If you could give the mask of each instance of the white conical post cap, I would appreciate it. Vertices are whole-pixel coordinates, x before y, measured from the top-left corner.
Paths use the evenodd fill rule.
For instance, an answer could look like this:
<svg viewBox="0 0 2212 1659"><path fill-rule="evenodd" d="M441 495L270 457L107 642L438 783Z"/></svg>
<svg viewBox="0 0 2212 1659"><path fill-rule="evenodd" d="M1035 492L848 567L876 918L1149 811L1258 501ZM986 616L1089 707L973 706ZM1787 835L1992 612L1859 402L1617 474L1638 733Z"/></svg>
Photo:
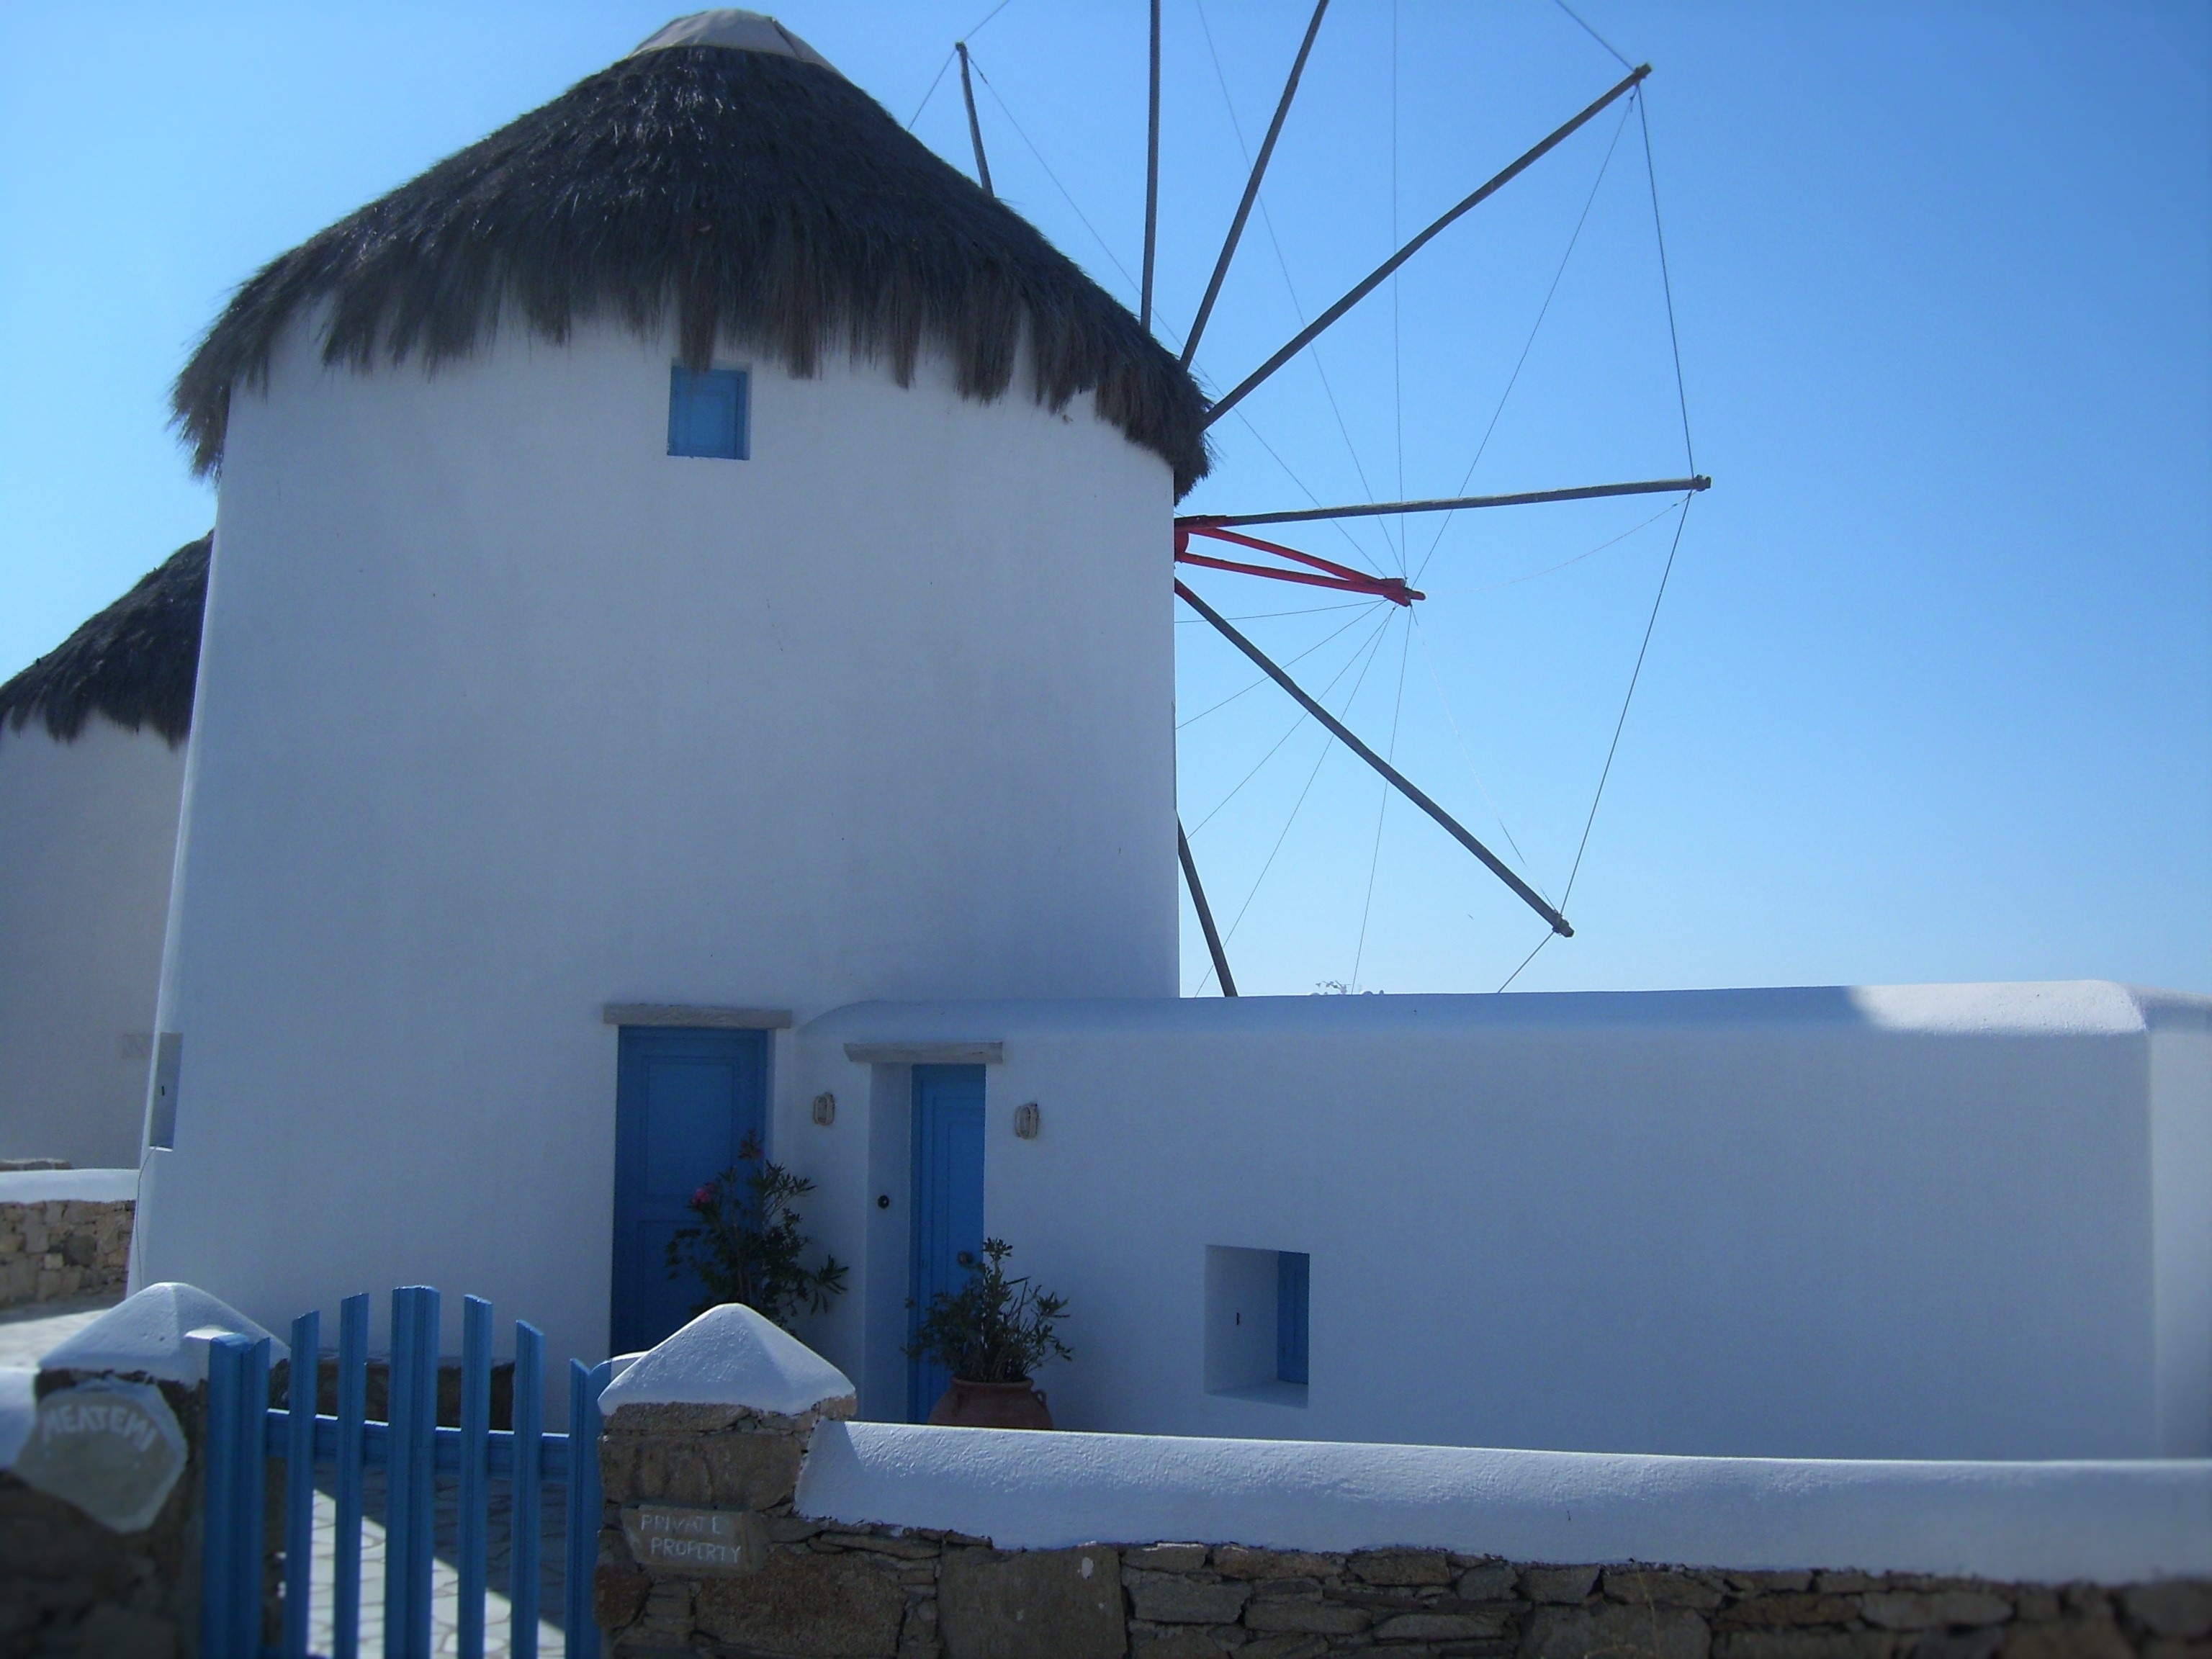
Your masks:
<svg viewBox="0 0 2212 1659"><path fill-rule="evenodd" d="M756 1310L738 1304L724 1304L707 1310L632 1364L599 1397L600 1413L607 1417L625 1405L702 1405L738 1407L793 1418L854 1397L854 1384L841 1370Z"/></svg>
<svg viewBox="0 0 2212 1659"><path fill-rule="evenodd" d="M214 1296L187 1283L167 1282L146 1286L44 1354L40 1370L140 1374L156 1379L190 1384L205 1381L208 1373L207 1338L234 1333L252 1339L271 1338L271 1364L288 1359L289 1347L262 1327Z"/></svg>

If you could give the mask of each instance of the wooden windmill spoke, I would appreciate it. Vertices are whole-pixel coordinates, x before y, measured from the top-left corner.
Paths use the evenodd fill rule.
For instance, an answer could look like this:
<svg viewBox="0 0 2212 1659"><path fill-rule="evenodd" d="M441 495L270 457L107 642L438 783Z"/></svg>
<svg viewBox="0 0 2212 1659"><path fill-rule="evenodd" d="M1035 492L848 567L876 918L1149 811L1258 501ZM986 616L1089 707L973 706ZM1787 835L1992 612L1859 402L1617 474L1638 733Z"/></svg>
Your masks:
<svg viewBox="0 0 2212 1659"><path fill-rule="evenodd" d="M1148 333L1152 328L1158 217L1160 103L1161 94L1161 0L1150 0L1149 76L1146 210L1141 267L1140 301L1140 325Z"/></svg>
<svg viewBox="0 0 2212 1659"><path fill-rule="evenodd" d="M1539 143L1413 238L1374 271L1292 338L1236 387L1212 405L1204 421L1209 427L1302 350L1450 224L1499 189L1619 99L1635 88L1650 72L1649 64L1638 67L1609 91Z"/></svg>
<svg viewBox="0 0 2212 1659"><path fill-rule="evenodd" d="M1181 362L1187 369L1191 364L1252 210L1329 1L1317 0L1311 19L1290 70L1276 110L1254 163L1247 184L1181 355Z"/></svg>
<svg viewBox="0 0 2212 1659"><path fill-rule="evenodd" d="M1238 995L1221 939L1178 816L1177 826L1179 861L1201 927L1215 972L1225 997L1233 998Z"/></svg>
<svg viewBox="0 0 2212 1659"><path fill-rule="evenodd" d="M1178 595L1305 709L1309 714L1474 855L1562 937L1572 937L1573 930L1567 919L1462 826L1307 693L1214 609L1179 580L1174 586Z"/></svg>
<svg viewBox="0 0 2212 1659"><path fill-rule="evenodd" d="M1337 506L1242 514L1198 514L1178 517L1175 522L1178 532L1203 532L1241 526L1536 504L1660 493L1699 493L1711 487L1711 477L1700 475L1680 478L1631 482L1520 493Z"/></svg>
<svg viewBox="0 0 2212 1659"><path fill-rule="evenodd" d="M980 183L987 196L995 197L981 137L976 106L973 94L969 52L965 41L959 41L954 46L959 63L963 95Z"/></svg>

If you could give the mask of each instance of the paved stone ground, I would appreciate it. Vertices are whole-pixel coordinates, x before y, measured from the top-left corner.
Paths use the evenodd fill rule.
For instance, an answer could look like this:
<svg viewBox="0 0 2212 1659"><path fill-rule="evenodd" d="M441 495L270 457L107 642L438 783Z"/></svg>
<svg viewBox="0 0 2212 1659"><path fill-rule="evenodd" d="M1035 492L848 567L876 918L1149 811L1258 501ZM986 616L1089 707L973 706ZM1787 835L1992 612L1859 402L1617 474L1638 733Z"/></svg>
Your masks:
<svg viewBox="0 0 2212 1659"><path fill-rule="evenodd" d="M433 1590L434 1651L440 1656L458 1656L459 1582L457 1569L457 1482L449 1477L440 1480ZM365 1492L362 1567L362 1610L359 1653L368 1656L382 1652L385 1565L384 1483L380 1472L371 1473ZM495 1482L488 1538L487 1659L507 1659L512 1653L510 1607L507 1595L513 1516L507 1483ZM556 1659L562 1650L562 1615L564 1514L561 1491L549 1489L540 1519L541 1557L539 1659ZM317 1492L310 1645L314 1652L328 1655L332 1650L331 1615L336 1537L335 1501L328 1490Z"/></svg>
<svg viewBox="0 0 2212 1659"><path fill-rule="evenodd" d="M0 1311L0 1366L34 1367L46 1352L113 1306L117 1297L106 1297L33 1304ZM448 1476L439 1480L433 1592L434 1653L459 1656L458 1481ZM382 1652L385 1555L385 1489L381 1472L372 1472L366 1482L362 1563L362 1616L358 1652L366 1659ZM513 1525L511 1492L505 1482L494 1482L488 1536L487 1659L511 1659L510 1607L507 1595ZM562 1491L557 1486L547 1489L541 1516L539 1659L557 1659L564 1649L562 1631L565 1522ZM316 1497L310 1646L320 1655L332 1650L331 1608L336 1532L335 1499L326 1486Z"/></svg>

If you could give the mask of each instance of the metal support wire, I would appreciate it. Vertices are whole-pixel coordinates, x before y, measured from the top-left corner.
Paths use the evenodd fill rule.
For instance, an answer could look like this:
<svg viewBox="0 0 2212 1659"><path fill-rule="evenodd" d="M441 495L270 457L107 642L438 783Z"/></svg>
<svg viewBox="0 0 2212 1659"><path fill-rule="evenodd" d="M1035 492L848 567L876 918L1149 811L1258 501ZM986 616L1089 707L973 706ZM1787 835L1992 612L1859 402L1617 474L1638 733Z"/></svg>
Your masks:
<svg viewBox="0 0 2212 1659"><path fill-rule="evenodd" d="M1694 472L1694 446L1692 441L1677 325L1656 180L1656 164L1653 158L1646 101L1639 92L1635 100L1641 128L1647 165L1647 177L1654 218L1655 242L1658 256L1669 331L1670 345L1677 382L1678 401L1686 447L1686 461Z"/></svg>
<svg viewBox="0 0 2212 1659"><path fill-rule="evenodd" d="M1646 656L1659 611L1680 543L1690 501L1686 496L1662 577L1609 746L1561 902L1563 906L1569 899L1583 860ZM1509 988L1553 937L1547 933L1498 988L1500 994Z"/></svg>
<svg viewBox="0 0 2212 1659"><path fill-rule="evenodd" d="M1228 936L1233 937L1249 912L1289 836L1332 750L1325 740L1307 780L1292 806L1291 811L1230 927ZM1356 701L1381 645L1390 619L1387 617L1364 647L1364 659L1360 661L1359 672L1344 703L1346 712Z"/></svg>
<svg viewBox="0 0 2212 1659"><path fill-rule="evenodd" d="M1458 487L1463 492L1472 482L1516 387L1553 304L1609 170L1630 111L1624 108L1557 268L1520 352ZM1432 562L1453 520L1449 514L1437 526L1419 570L1423 571Z"/></svg>
<svg viewBox="0 0 2212 1659"><path fill-rule="evenodd" d="M1362 919L1350 983L1352 989L1357 992L1371 914L1372 900L1379 869L1380 853L1391 791L1386 780L1379 799L1376 829L1370 856L1370 868L1363 905ZM1402 714L1406 675L1414 630L1409 616L1403 643L1387 757L1394 760Z"/></svg>
<svg viewBox="0 0 2212 1659"><path fill-rule="evenodd" d="M979 60L972 60L975 76L994 98L1002 113L1049 179L1133 293L1139 286L1139 278L1132 275L1054 170L1036 143L1031 139L1002 95L999 94Z"/></svg>
<svg viewBox="0 0 2212 1659"><path fill-rule="evenodd" d="M1563 906L1570 899L1609 777L1684 532L1692 495L1686 495L1631 677L1561 901ZM1670 347L1677 382L1678 404L1685 442L1686 459L1694 472L1694 452L1686 407L1686 394L1658 198L1648 118L1640 89L1635 101L1643 137L1657 251L1668 322ZM1498 988L1501 993L1510 986L1551 940L1547 933ZM1569 9L1567 14L1579 23L1583 21ZM1613 47L1589 31L1610 52Z"/></svg>

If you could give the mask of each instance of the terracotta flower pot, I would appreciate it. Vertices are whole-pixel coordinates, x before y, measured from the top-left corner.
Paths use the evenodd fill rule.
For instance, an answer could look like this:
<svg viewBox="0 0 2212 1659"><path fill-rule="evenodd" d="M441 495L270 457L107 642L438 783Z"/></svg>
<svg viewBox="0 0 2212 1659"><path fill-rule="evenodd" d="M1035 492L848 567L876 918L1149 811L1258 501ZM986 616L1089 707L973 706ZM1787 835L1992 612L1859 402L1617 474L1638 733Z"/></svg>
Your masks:
<svg viewBox="0 0 2212 1659"><path fill-rule="evenodd" d="M1051 1429L1053 1425L1045 1397L1028 1379L1000 1383L974 1382L955 1377L935 1405L927 1419L932 1425L1013 1429Z"/></svg>

